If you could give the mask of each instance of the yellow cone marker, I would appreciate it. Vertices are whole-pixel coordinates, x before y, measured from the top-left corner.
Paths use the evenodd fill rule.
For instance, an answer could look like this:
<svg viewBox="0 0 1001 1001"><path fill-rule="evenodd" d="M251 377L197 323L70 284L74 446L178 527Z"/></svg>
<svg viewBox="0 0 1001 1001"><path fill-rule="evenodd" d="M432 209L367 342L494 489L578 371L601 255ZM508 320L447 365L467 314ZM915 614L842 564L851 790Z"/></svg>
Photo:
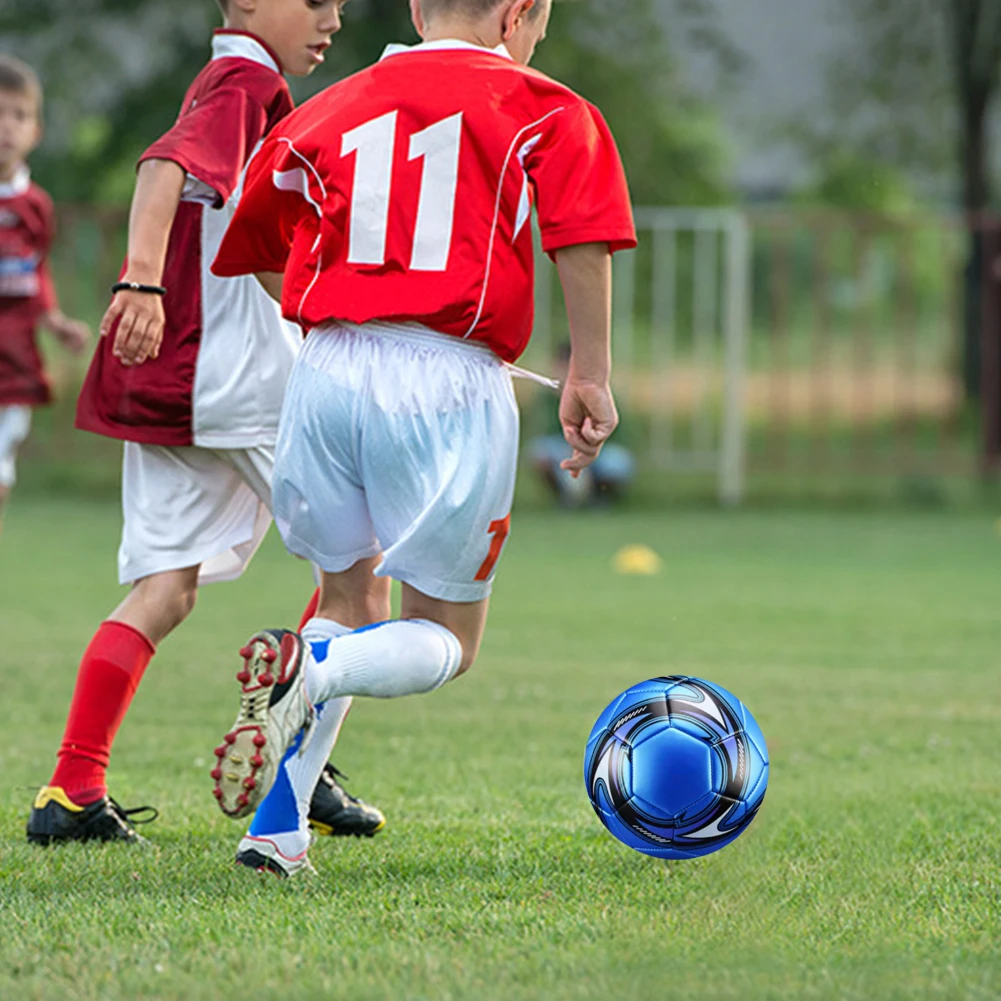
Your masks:
<svg viewBox="0 0 1001 1001"><path fill-rule="evenodd" d="M627 545L616 553L613 562L616 572L629 575L655 575L659 573L662 567L662 561L658 554L646 545Z"/></svg>

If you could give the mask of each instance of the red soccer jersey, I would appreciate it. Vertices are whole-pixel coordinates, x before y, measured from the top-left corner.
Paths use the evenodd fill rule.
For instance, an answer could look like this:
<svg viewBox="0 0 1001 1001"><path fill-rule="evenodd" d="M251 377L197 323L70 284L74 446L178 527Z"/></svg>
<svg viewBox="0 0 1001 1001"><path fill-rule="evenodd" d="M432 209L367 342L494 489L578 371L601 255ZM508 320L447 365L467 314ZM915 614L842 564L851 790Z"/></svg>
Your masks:
<svg viewBox="0 0 1001 1001"><path fill-rule="evenodd" d="M176 124L144 153L142 158L176 161L187 173L186 185L170 236L163 279L166 323L160 357L126 368L112 355L113 335L100 339L78 403L77 426L100 434L145 443L174 446L247 447L274 442L285 382L297 345L275 307L252 278L221 281L208 270L231 217L246 164L264 136L294 106L276 56L259 39L241 32L218 31L213 40L213 58L190 86Z"/></svg>
<svg viewBox="0 0 1001 1001"><path fill-rule="evenodd" d="M533 321L533 252L529 216L534 202L546 252L581 243L607 243L613 251L635 246L635 231L625 177L614 141L599 111L566 87L513 61L503 47L493 51L456 40L390 48L379 63L316 96L279 126L250 165L244 195L212 269L219 275L285 271L283 313L308 328L330 320L419 322L436 331L485 342L504 360L515 360L528 342Z"/></svg>
<svg viewBox="0 0 1001 1001"><path fill-rule="evenodd" d="M55 232L55 219L51 200L43 190L31 182L27 169L22 169L10 184L0 185L0 405L40 405L50 401L50 391L36 343L36 329L41 314L56 308L56 299L47 264L48 253Z"/></svg>

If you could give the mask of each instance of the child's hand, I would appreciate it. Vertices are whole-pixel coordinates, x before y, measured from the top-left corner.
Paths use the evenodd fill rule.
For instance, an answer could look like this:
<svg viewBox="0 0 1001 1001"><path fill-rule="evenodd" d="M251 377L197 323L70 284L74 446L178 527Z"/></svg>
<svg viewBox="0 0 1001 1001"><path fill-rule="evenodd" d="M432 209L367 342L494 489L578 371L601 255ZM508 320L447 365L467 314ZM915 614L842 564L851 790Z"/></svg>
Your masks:
<svg viewBox="0 0 1001 1001"><path fill-rule="evenodd" d="M569 472L576 479L582 470L596 459L603 445L618 424L618 416L611 390L606 383L590 382L577 379L572 370L565 383L560 406L560 418L565 439L574 451L571 457L562 461L559 467Z"/></svg>
<svg viewBox="0 0 1001 1001"><path fill-rule="evenodd" d="M125 290L115 295L101 322L100 336L108 336L117 319L118 324L112 353L127 367L141 364L148 359L158 357L165 323L165 317L162 299L159 295Z"/></svg>
<svg viewBox="0 0 1001 1001"><path fill-rule="evenodd" d="M44 325L55 335L62 345L75 354L81 354L91 340L91 332L89 326L82 321L70 318L58 311L47 313L43 320Z"/></svg>

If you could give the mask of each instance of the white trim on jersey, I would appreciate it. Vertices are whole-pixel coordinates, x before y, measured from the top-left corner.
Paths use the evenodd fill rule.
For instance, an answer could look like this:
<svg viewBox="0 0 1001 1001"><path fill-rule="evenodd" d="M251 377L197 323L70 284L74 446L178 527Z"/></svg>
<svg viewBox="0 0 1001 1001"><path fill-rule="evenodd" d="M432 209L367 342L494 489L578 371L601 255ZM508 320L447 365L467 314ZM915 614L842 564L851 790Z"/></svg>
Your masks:
<svg viewBox="0 0 1001 1001"><path fill-rule="evenodd" d="M515 136L511 143L503 164L499 177L495 207L487 253L483 286L477 312L473 321L463 338L469 338L477 326L485 304L491 272L492 259L500 213L504 180L509 164L517 146L524 134L539 126L549 118L566 110L563 105L552 110L536 121L522 128Z"/></svg>
<svg viewBox="0 0 1001 1001"><path fill-rule="evenodd" d="M301 341L301 331L282 318L280 307L267 294L253 275L218 279L210 269L242 194L249 163L263 146L263 140L256 145L228 202L218 210L204 206L200 226L200 276L202 332L192 388L192 432L195 446L222 449L270 446L275 441L285 385Z"/></svg>
<svg viewBox="0 0 1001 1001"><path fill-rule="evenodd" d="M26 165L21 165L16 170L13 178L9 183L0 184L0 198L8 199L22 195L27 192L30 186L30 172Z"/></svg>
<svg viewBox="0 0 1001 1001"><path fill-rule="evenodd" d="M185 178L185 183L180 200L202 204L214 209L220 197L212 186L188 173Z"/></svg>
<svg viewBox="0 0 1001 1001"><path fill-rule="evenodd" d="M300 167L301 177L306 182L304 188L295 183L290 187L286 185L293 181L292 176L300 172L274 172L272 180L278 190L289 190L298 191L312 207L322 224L323 217L322 208L310 195L308 179ZM322 201L326 203L327 191L320 174L308 158L301 153L288 137L278 137L278 141L286 143L293 154L306 164L319 186ZM318 254L316 271L312 280L301 296L297 312L300 325L304 325L302 313L306 299L314 287L322 271L322 254ZM311 251L315 253L322 239L322 225L318 232Z"/></svg>
<svg viewBox="0 0 1001 1001"><path fill-rule="evenodd" d="M428 42L424 42L411 46L398 43L392 43L387 46L380 57L380 61L392 56L408 53L416 53L428 51L469 50L484 52L490 52L507 59L513 61L513 57L503 43L492 49L462 40L456 39L441 39Z"/></svg>
<svg viewBox="0 0 1001 1001"><path fill-rule="evenodd" d="M212 60L227 58L241 58L255 62L281 74L282 69L260 41L247 34L227 33L214 34L212 41Z"/></svg>

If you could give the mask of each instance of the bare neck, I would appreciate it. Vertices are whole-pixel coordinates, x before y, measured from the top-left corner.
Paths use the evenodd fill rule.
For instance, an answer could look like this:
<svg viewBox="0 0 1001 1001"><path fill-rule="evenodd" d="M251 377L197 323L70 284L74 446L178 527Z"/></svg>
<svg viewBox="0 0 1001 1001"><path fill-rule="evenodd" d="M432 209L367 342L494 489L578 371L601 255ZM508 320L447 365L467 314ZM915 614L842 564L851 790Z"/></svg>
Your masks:
<svg viewBox="0 0 1001 1001"><path fill-rule="evenodd" d="M493 49L500 45L503 40L498 26L487 20L472 21L466 18L442 16L426 25L423 40L427 42L446 40L459 40L489 49Z"/></svg>
<svg viewBox="0 0 1001 1001"><path fill-rule="evenodd" d="M247 20L238 9L234 9L231 13L224 18L223 26L225 30L244 32L255 34L252 27L248 24Z"/></svg>
<svg viewBox="0 0 1001 1001"><path fill-rule="evenodd" d="M24 166L21 160L8 163L4 163L0 162L0 184L12 184L18 176Z"/></svg>

